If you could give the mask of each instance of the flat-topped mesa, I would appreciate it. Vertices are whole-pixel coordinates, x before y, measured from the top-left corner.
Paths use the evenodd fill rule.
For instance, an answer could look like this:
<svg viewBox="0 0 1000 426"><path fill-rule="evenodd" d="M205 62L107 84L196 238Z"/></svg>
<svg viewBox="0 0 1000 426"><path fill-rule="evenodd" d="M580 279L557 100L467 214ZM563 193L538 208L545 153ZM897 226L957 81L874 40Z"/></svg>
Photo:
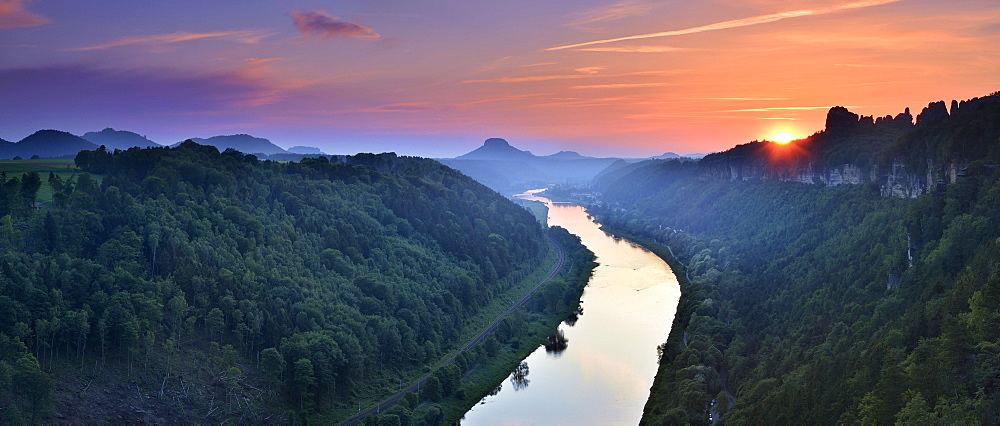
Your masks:
<svg viewBox="0 0 1000 426"><path fill-rule="evenodd" d="M499 148L510 147L510 145L505 139L501 138L497 138L488 138L484 143L483 147L494 148Z"/></svg>

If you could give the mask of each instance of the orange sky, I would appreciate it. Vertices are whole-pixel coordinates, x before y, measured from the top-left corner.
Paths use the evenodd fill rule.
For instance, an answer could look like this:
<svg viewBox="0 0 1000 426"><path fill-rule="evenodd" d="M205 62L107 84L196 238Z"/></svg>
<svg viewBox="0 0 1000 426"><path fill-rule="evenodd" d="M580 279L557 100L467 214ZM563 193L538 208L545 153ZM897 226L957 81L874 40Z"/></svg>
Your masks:
<svg viewBox="0 0 1000 426"><path fill-rule="evenodd" d="M66 0L4 0L0 2L0 77L0 138L15 141L40 128L56 128L80 134L109 126L135 131L163 144L218 134L247 133L268 138L282 146L312 145L331 153L390 150L410 155L455 156L473 149L488 137L504 137L516 146L541 154L570 149L589 155L643 155L716 151L783 132L800 138L821 129L827 108L839 104L865 116L895 114L910 106L915 114L930 101L969 98L1000 90L1000 4L996 0L962 1L874 0L866 1L569 1L426 1L261 2L250 9L244 2L175 2L153 5L111 1L99 9Z"/></svg>

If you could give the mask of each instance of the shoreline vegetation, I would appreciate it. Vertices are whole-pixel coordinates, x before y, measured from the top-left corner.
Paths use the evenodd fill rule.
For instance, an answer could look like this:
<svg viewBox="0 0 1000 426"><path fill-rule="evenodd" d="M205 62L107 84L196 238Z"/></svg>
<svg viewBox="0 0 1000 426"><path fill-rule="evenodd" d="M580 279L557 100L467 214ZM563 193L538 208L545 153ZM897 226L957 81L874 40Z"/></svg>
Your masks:
<svg viewBox="0 0 1000 426"><path fill-rule="evenodd" d="M420 392L409 392L394 405L382 405L379 413L360 419L357 424L374 425L414 420L415 415L423 414L425 422L439 413L439 422L452 423L459 420L482 399L501 386L514 369L531 353L544 344L561 323L575 311L594 267L593 256L576 237L557 227L549 230L558 241L552 242L566 247L566 261L553 278L542 284L538 284L553 267L555 262L552 255L559 252L556 246L549 252L547 261L517 287L511 289L503 304L497 304L490 313L484 313L478 321L491 321L519 297L524 295L537 285L530 299L505 317L497 328L488 334L485 339L468 350L449 353L436 364L429 376L441 390L426 390L427 381ZM556 280L554 284L562 294L554 302L551 290L547 297L545 286ZM537 293L541 293L544 300L538 301ZM446 364L446 360L453 358L454 364ZM334 420L336 416L318 421ZM549 311L554 305L556 312ZM455 365L458 369L447 369ZM474 337L470 334L465 341Z"/></svg>

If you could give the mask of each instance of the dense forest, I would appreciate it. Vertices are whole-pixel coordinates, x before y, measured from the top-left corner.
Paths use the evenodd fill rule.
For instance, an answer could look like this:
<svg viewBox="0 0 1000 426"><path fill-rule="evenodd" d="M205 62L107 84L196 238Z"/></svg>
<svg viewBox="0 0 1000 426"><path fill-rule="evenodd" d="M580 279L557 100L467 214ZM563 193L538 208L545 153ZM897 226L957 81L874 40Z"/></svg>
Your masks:
<svg viewBox="0 0 1000 426"><path fill-rule="evenodd" d="M529 212L469 178L432 160L371 154L280 163L188 141L175 148L80 151L75 161L85 173L66 179L53 175L0 176L0 353L0 424L63 418L78 421L290 421L337 409L354 414L356 407L383 398L465 343L496 304L510 304L508 291L541 266L552 251L543 230ZM556 235L577 261L586 258L575 239ZM51 203L35 202L43 183L54 191Z"/></svg>
<svg viewBox="0 0 1000 426"><path fill-rule="evenodd" d="M914 165L936 163L957 162L964 165L953 181L942 183L916 198L886 197L877 183L831 186L774 180L727 180L707 178L694 162L654 161L607 173L598 183L604 204L590 207L609 230L632 237L674 261L684 293L672 336L662 348L661 365L642 419L647 424L767 423L790 424L862 423L875 424L993 424L1000 421L1000 170L997 166L1000 143L1000 103L979 105L916 127L882 150L876 161L907 154L902 160Z"/></svg>

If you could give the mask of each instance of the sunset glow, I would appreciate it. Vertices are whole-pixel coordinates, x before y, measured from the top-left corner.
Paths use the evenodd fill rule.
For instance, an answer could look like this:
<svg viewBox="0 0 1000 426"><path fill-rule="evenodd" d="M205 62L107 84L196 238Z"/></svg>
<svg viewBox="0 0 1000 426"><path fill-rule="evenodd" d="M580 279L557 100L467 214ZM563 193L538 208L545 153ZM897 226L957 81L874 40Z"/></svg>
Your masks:
<svg viewBox="0 0 1000 426"><path fill-rule="evenodd" d="M267 138L282 146L309 145L334 153L394 151L409 155L456 156L479 146L487 137L504 137L517 146L542 155L569 149L588 155L647 155L719 151L761 137L780 142L822 130L827 109L840 104L859 114L879 116L920 109L930 101L965 99L1000 90L1000 25L1000 9L995 0L944 2L925 0L843 0L658 2L647 0L413 2L395 1L285 2L179 1L166 3L113 0L96 5L62 0L10 0L0 10L0 139L16 141L39 129L54 128L78 134L110 127L134 131L166 145L191 137L244 133ZM792 124L797 130L780 137L771 125Z"/></svg>
<svg viewBox="0 0 1000 426"><path fill-rule="evenodd" d="M787 144L796 138L790 134L785 132L778 132L766 139L771 141L782 145Z"/></svg>

